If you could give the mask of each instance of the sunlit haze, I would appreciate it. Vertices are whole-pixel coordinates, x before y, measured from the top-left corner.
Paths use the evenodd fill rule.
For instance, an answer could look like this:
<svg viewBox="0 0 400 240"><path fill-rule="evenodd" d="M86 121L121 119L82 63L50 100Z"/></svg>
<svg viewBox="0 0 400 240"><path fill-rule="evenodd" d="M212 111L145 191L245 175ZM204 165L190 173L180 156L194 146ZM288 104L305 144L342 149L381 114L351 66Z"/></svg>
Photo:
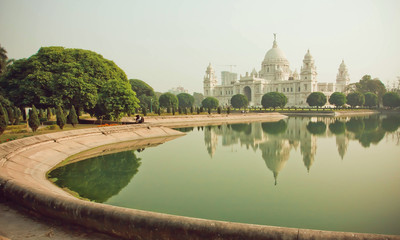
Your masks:
<svg viewBox="0 0 400 240"><path fill-rule="evenodd" d="M339 65L343 58L349 70L351 82L356 82L365 74L380 78L384 84L393 84L400 75L400 1L395 0L357 1L326 1L322 0L308 1L267 1L223 0L185 1L181 0L159 1L112 1L88 0L84 1L50 0L0 0L0 44L7 50L9 58L19 59L28 57L36 53L41 46L60 46L92 50L115 62L127 74L128 78L137 78L145 81L157 91L164 92L179 85L192 92L203 92L203 76L209 61L219 71L231 70L229 65L237 65L231 69L239 74L251 72L253 68L259 71L266 52L272 47L273 33L277 33L277 42L288 58L291 70L300 69L304 55L309 48L314 58L320 82L334 82Z"/></svg>

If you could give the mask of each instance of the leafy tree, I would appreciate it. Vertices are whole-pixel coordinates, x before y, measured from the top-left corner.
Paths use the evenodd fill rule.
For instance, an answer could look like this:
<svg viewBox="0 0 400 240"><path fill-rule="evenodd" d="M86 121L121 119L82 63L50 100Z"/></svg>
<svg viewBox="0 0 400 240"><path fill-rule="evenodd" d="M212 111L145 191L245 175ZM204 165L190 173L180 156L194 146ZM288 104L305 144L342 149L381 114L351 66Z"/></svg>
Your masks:
<svg viewBox="0 0 400 240"><path fill-rule="evenodd" d="M74 107L72 104L72 106L69 113L68 118L67 116L68 122L70 125L71 123L73 127L78 124L78 120L76 112Z"/></svg>
<svg viewBox="0 0 400 240"><path fill-rule="evenodd" d="M398 93L396 92L388 92L384 94L382 98L383 104L383 105L387 107L394 108L400 106L400 97Z"/></svg>
<svg viewBox="0 0 400 240"><path fill-rule="evenodd" d="M16 106L21 107L29 106L33 104L41 108L53 107L58 105L68 107L75 106L78 113L82 110L93 114L98 98L98 93L101 89L104 83L111 79L126 82L128 81L124 72L113 62L104 58L100 55L89 50L75 49L70 49L62 47L41 47L37 53L26 59L21 59L14 62L0 80L0 86L4 88L8 98L12 99Z"/></svg>
<svg viewBox="0 0 400 240"><path fill-rule="evenodd" d="M158 99L156 95L155 94L154 89L149 85L143 81L138 79L130 79L129 82L131 84L132 90L136 93L136 97L140 100L139 104L141 108L153 109L157 109L159 105Z"/></svg>
<svg viewBox="0 0 400 240"><path fill-rule="evenodd" d="M28 124L30 128L31 128L33 132L37 132L36 131L40 125L40 123L36 107L33 105L31 110L29 110L29 115Z"/></svg>
<svg viewBox="0 0 400 240"><path fill-rule="evenodd" d="M396 115L390 115L388 116L382 120L382 129L386 131L387 132L395 132L400 126L400 117Z"/></svg>
<svg viewBox="0 0 400 240"><path fill-rule="evenodd" d="M166 107L164 108L172 107L170 108L174 107L174 108L178 107L178 97L173 94L168 92L163 94L159 97L159 103L161 107Z"/></svg>
<svg viewBox="0 0 400 240"><path fill-rule="evenodd" d="M139 107L138 102L140 101L136 98L136 94L132 90L129 83L116 80L108 80L103 86L99 93L98 105L100 106L99 110L100 116L110 117L112 119L119 121L123 114L133 113L135 109Z"/></svg>
<svg viewBox="0 0 400 240"><path fill-rule="evenodd" d="M179 104L179 107L185 108L188 107L188 108L193 106L194 102L194 97L191 95L187 93L179 93L177 96Z"/></svg>
<svg viewBox="0 0 400 240"><path fill-rule="evenodd" d="M194 100L194 105L198 107L200 107L202 102L204 99L204 95L201 93L194 92L193 94Z"/></svg>
<svg viewBox="0 0 400 240"><path fill-rule="evenodd" d="M237 94L233 96L232 95L231 101L231 105L235 108L244 108L248 106L249 102L246 96L242 94Z"/></svg>
<svg viewBox="0 0 400 240"><path fill-rule="evenodd" d="M284 94L277 92L270 92L265 94L264 94L262 98L261 103L264 108L268 108L273 107L275 111L276 106L277 107L279 107L283 108L286 104L288 100L286 96Z"/></svg>
<svg viewBox="0 0 400 240"><path fill-rule="evenodd" d="M347 102L351 107L362 106L364 104L365 100L365 98L363 94L359 92L352 92L354 93L349 93L347 96Z"/></svg>
<svg viewBox="0 0 400 240"><path fill-rule="evenodd" d="M218 107L219 103L219 102L216 98L212 97L209 97L205 98L202 102L202 106L206 108L212 108L210 109Z"/></svg>
<svg viewBox="0 0 400 240"><path fill-rule="evenodd" d="M65 125L66 123L66 119L64 113L64 112L59 105L58 107L57 105L56 114L56 120L57 124L62 130Z"/></svg>
<svg viewBox="0 0 400 240"><path fill-rule="evenodd" d="M362 118L351 118L350 120L346 122L346 126L347 130L356 134L361 134L363 131L365 127L365 126L364 122Z"/></svg>
<svg viewBox="0 0 400 240"><path fill-rule="evenodd" d="M332 94L329 99L329 103L335 105L336 107L340 107L344 105L345 104L347 100L345 94L344 94L340 92L336 92L332 93Z"/></svg>
<svg viewBox="0 0 400 240"><path fill-rule="evenodd" d="M317 122L309 122L306 127L309 132L313 135L323 135L326 131L326 124L323 122L319 121Z"/></svg>
<svg viewBox="0 0 400 240"><path fill-rule="evenodd" d="M0 76L5 72L7 68L14 60L12 59L8 59L7 52L0 44Z"/></svg>
<svg viewBox="0 0 400 240"><path fill-rule="evenodd" d="M367 92L371 92L377 95L379 99L380 98L381 98L386 91L386 89L383 83L377 78L372 79L370 75L364 75L361 80L357 83L355 84L355 88L356 92L367 93Z"/></svg>
<svg viewBox="0 0 400 240"><path fill-rule="evenodd" d="M318 110L318 108L324 106L326 104L327 100L326 95L321 92L312 92L307 98L306 102L307 102L309 106L316 106Z"/></svg>
<svg viewBox="0 0 400 240"><path fill-rule="evenodd" d="M1 103L0 104L0 135L3 134L3 133L7 127L7 123L8 121L6 120L5 111Z"/></svg>
<svg viewBox="0 0 400 240"><path fill-rule="evenodd" d="M368 92L364 94L365 98L365 104L363 105L370 107L374 107L378 105L378 96L376 94L369 92Z"/></svg>

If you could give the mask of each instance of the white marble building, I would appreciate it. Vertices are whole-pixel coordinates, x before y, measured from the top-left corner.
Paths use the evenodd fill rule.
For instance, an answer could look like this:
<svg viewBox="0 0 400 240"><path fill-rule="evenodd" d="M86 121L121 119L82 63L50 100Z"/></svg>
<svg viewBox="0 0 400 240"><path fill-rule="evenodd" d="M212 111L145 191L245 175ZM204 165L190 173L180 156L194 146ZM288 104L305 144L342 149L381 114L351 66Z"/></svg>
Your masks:
<svg viewBox="0 0 400 240"><path fill-rule="evenodd" d="M288 97L288 102L286 106L307 106L306 99L310 93L318 91L323 92L328 98L334 91L343 92L350 81L347 68L343 60L340 65L336 80L336 83L319 83L317 79L317 72L314 59L308 50L303 59L303 65L299 73L290 69L289 63L284 53L278 46L276 39L276 35L274 33L274 39L272 48L267 52L264 59L261 64L261 69L258 73L255 69L250 73L246 72L244 76L240 75L240 79L231 79L228 81L223 80L221 85L218 85L218 81L213 68L210 63L206 70L206 74L203 81L205 97L211 96L217 98L221 105L230 105L230 101L233 95L240 93L246 95L249 100L249 106L261 106L261 99L264 94L270 92L280 92L284 94Z"/></svg>

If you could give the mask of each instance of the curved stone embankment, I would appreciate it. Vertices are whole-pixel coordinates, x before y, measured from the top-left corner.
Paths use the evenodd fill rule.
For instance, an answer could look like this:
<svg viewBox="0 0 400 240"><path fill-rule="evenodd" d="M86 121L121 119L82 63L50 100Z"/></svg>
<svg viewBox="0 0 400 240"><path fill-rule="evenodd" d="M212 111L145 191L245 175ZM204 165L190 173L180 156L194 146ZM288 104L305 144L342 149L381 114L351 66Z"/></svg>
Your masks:
<svg viewBox="0 0 400 240"><path fill-rule="evenodd" d="M135 141L131 144L144 145L159 144L184 134L182 133L153 123L149 124L94 128L53 133L17 140L0 145L0 195L14 202L46 216L57 218L76 224L129 239L400 239L400 236L391 236L371 234L346 233L300 229L233 223L184 217L124 208L101 204L77 199L56 186L46 179L46 173L52 168L67 158L81 152L89 155L93 152L103 151L101 146L120 142ZM96 151L90 150L97 147Z"/></svg>

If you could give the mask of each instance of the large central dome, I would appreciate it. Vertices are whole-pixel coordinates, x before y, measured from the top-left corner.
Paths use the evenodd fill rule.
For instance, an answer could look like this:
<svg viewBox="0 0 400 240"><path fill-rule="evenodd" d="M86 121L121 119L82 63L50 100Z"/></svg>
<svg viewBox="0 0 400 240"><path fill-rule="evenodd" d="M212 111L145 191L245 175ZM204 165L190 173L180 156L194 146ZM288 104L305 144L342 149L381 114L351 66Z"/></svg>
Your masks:
<svg viewBox="0 0 400 240"><path fill-rule="evenodd" d="M276 36L274 36L274 39L273 46L266 54L264 60L265 63L277 63L288 62L288 61L284 53L278 46L276 40Z"/></svg>

